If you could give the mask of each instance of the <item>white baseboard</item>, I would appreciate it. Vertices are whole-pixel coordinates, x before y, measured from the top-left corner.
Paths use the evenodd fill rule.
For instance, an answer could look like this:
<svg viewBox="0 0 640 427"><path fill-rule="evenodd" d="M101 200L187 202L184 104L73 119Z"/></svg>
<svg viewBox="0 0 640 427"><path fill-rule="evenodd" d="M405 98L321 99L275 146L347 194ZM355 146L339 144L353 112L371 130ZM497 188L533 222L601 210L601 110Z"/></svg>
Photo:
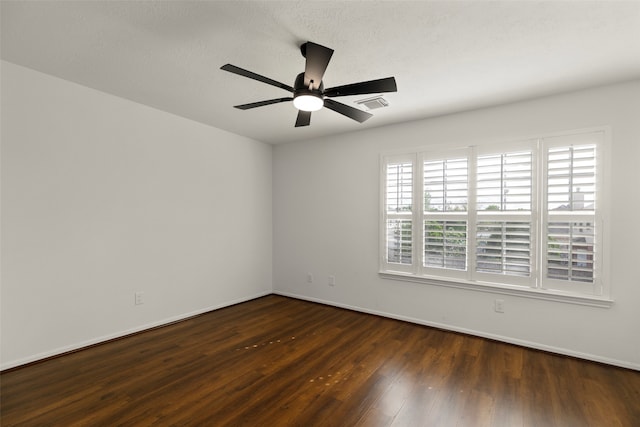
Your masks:
<svg viewBox="0 0 640 427"><path fill-rule="evenodd" d="M578 352L572 350L514 338L479 331L465 328L461 328L441 323L427 321L402 315L364 308L306 296L293 293L274 290L274 294L293 298L337 307L413 323L445 330L462 333L507 343L525 347L578 358L625 368L640 371L640 364L600 356L586 353Z"/></svg>
<svg viewBox="0 0 640 427"><path fill-rule="evenodd" d="M245 302L268 295L272 294L271 290L226 302L187 313L182 314L150 323L126 330L98 337L88 340L37 354L16 360L0 364L0 371L12 368L62 354L68 352L77 350L114 339L120 338L125 336L168 324L222 308Z"/></svg>

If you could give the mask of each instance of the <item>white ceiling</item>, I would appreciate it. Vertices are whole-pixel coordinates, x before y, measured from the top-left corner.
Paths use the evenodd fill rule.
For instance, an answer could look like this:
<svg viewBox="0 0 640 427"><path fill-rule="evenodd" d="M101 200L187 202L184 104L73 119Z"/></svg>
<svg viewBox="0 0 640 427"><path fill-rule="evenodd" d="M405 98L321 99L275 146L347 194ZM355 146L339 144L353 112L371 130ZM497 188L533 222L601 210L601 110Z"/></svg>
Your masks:
<svg viewBox="0 0 640 427"><path fill-rule="evenodd" d="M488 106L640 77L640 1L565 1L524 2L515 1L171 1L1 1L2 59L226 130L269 143L290 142ZM309 40L336 50L324 78L325 88L395 75L399 92L385 95L391 106L372 111L375 116L362 125L327 109L313 113L310 127L294 128L296 111L290 102L243 111L231 106L289 95L281 89L220 70L227 62L290 85L305 66L298 45ZM353 96L336 99L349 105L368 96Z"/></svg>

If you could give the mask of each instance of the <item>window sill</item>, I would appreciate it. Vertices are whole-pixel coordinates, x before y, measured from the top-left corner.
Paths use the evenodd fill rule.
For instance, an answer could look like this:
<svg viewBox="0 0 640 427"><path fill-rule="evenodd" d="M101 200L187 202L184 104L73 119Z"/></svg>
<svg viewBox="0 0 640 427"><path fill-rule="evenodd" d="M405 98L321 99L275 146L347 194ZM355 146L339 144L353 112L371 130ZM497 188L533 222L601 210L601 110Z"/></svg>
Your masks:
<svg viewBox="0 0 640 427"><path fill-rule="evenodd" d="M542 289L537 289L499 284L479 282L470 282L462 280L451 279L451 280L433 277L417 276L409 273L385 271L380 271L379 276L384 279L407 281L432 285L456 288L482 292L486 292L559 302L603 308L609 308L613 305L614 301L608 298L601 296L578 294Z"/></svg>

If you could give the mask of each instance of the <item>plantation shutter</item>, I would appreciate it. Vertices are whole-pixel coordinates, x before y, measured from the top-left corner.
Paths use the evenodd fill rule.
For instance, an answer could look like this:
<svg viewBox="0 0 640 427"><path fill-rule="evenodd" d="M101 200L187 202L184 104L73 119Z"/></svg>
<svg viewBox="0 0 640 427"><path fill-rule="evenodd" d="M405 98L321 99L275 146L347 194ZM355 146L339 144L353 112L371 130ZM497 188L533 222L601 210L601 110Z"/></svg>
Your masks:
<svg viewBox="0 0 640 427"><path fill-rule="evenodd" d="M501 154L483 155L478 157L476 178L477 188L477 211L513 211L530 212L532 200L532 151L527 151Z"/></svg>
<svg viewBox="0 0 640 427"><path fill-rule="evenodd" d="M608 213L597 206L607 206L603 185L602 159L606 152L607 128L599 128L505 143L487 144L450 149L441 144L431 150L382 155L380 181L380 273L408 280L470 288L474 286L499 287L518 294L525 292L563 300L583 296L609 295L606 281L607 269L602 263L606 243L602 239Z"/></svg>
<svg viewBox="0 0 640 427"><path fill-rule="evenodd" d="M432 269L442 269L457 270L463 272L467 270L468 226L468 191L469 187L468 172L468 155L462 156L458 155L443 159L433 159L425 158L422 165L423 189L423 252L422 266L427 270Z"/></svg>
<svg viewBox="0 0 640 427"><path fill-rule="evenodd" d="M582 134L556 137L545 140L545 181L547 193L546 201L545 238L543 269L543 287L549 289L576 291L595 294L599 292L596 274L599 254L597 250L598 242L596 238L599 234L596 213L596 193L598 185L597 164L596 160L598 144L603 137L601 131Z"/></svg>
<svg viewBox="0 0 640 427"><path fill-rule="evenodd" d="M533 141L523 142L523 150L493 153L480 153L477 158L475 179L476 180L475 274L481 280L502 282L501 276L509 276L509 283L520 285L531 285L533 268L535 260L532 237L535 232L535 225L532 216L534 197L534 183L533 172L534 168Z"/></svg>
<svg viewBox="0 0 640 427"><path fill-rule="evenodd" d="M480 272L522 276L529 276L531 272L531 226L529 222L517 221L478 221L477 232L476 271Z"/></svg>
<svg viewBox="0 0 640 427"><path fill-rule="evenodd" d="M390 269L404 271L413 265L413 248L414 244L413 221L414 167L415 161L410 157L385 158L384 177L384 219L385 229L384 258L383 263Z"/></svg>

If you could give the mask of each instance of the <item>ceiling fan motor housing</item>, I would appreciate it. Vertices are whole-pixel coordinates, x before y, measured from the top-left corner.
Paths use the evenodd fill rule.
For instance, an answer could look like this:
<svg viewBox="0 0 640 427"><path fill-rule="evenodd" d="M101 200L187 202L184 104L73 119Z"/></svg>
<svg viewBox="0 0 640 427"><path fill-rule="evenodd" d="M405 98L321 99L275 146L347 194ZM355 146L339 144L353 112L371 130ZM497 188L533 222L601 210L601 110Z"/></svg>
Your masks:
<svg viewBox="0 0 640 427"><path fill-rule="evenodd" d="M294 97L305 94L306 95L310 95L315 96L322 97L323 92L325 87L321 81L319 88L315 90L307 88L304 83L305 72L298 74L295 80L294 87Z"/></svg>

